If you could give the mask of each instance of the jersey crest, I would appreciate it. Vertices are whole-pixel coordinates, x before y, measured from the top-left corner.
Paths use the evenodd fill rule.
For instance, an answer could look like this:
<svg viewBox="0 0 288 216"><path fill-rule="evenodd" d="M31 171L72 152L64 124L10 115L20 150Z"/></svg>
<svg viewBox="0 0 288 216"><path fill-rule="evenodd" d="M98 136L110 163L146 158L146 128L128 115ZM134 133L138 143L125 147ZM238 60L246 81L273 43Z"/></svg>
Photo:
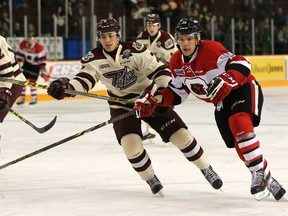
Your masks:
<svg viewBox="0 0 288 216"><path fill-rule="evenodd" d="M102 75L107 78L112 79L112 85L116 88L121 90L129 88L131 86L136 83L137 79L134 70L130 70L126 67L123 67L125 68L116 71L112 71L104 74Z"/></svg>
<svg viewBox="0 0 288 216"><path fill-rule="evenodd" d="M88 60L94 57L94 54L90 51L82 58L84 62L85 61L90 61Z"/></svg>
<svg viewBox="0 0 288 216"><path fill-rule="evenodd" d="M166 49L170 49L170 48L174 47L174 43L172 39L167 39L169 40L165 41L164 45Z"/></svg>
<svg viewBox="0 0 288 216"><path fill-rule="evenodd" d="M144 45L137 42L133 42L132 47L136 49L137 51L141 51L143 49Z"/></svg>

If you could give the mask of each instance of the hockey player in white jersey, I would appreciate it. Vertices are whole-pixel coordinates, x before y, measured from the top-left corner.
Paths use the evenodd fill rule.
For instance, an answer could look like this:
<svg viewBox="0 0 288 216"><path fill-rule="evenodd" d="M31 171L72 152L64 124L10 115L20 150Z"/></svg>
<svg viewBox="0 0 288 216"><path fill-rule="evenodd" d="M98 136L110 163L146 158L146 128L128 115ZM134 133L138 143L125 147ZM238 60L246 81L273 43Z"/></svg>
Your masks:
<svg viewBox="0 0 288 216"><path fill-rule="evenodd" d="M0 35L0 77L11 78L20 80L24 81L26 79L25 78L20 69L13 50L12 49L7 43L5 38ZM18 97L21 95L22 87L18 85L11 84L6 82L0 81L0 126L1 126L8 112L6 108L6 106L12 107Z"/></svg>
<svg viewBox="0 0 288 216"><path fill-rule="evenodd" d="M158 87L166 87L171 79L171 73L167 67L161 62L143 45L136 42L121 42L119 33L120 27L118 23L114 18L100 20L97 29L97 34L101 45L87 53L81 60L82 67L79 72L74 78L70 80L66 77L60 78L52 82L49 87L48 94L59 100L71 96L65 93L65 89L71 89L79 91L88 92L100 81L105 85L110 96L122 99L136 100L144 90L155 85ZM188 160L196 165L214 189L218 189L222 187L222 182L218 175L212 168L203 148L199 145L182 120L172 108L165 108L160 111L162 115L156 115L155 117L143 118L142 120L150 124L153 129L156 130L164 141L173 143L183 154ZM117 139L123 150L129 162L142 179L148 183L153 194L160 192L163 186L155 174L150 157L144 148L142 142L141 119L133 115L112 124ZM123 103L109 101L110 113L112 119L124 113L131 111L135 103Z"/></svg>
<svg viewBox="0 0 288 216"><path fill-rule="evenodd" d="M157 59L161 61L167 66L173 53L178 50L175 41L173 37L170 33L166 32L161 29L161 20L158 14L147 14L145 18L145 28L146 30L140 33L137 37L136 41L140 43L145 45L157 58ZM154 138L156 134L149 132L149 125L147 125L147 129L146 130L143 134L143 140L150 138Z"/></svg>

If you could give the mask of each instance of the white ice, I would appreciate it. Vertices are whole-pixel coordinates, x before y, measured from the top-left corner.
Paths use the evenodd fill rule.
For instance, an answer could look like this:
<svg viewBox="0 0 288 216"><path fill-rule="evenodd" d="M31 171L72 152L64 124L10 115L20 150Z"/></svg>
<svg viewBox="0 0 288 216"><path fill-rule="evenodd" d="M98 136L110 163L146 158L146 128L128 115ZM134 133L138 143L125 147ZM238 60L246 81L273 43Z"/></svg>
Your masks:
<svg viewBox="0 0 288 216"><path fill-rule="evenodd" d="M250 195L250 173L238 157L234 149L227 149L221 138L214 121L212 106L191 97L183 104L175 108L207 153L214 167L224 182L222 192L213 189L194 165L188 162L175 146L163 144L158 136L152 143L146 143L145 147L151 157L155 172L164 185L164 197L153 196L148 186L131 167L116 141L112 125L108 125L0 170L0 216L7 216L161 216L183 216L187 215L200 216L245 216L271 215L276 216L288 215L288 200L275 201L272 195L261 201L257 201ZM9 113L2 127L0 144L1 150L0 165L7 163L86 129L109 119L109 113L106 101L95 99L79 99L81 100L47 101L40 101L34 108L26 104L22 107L16 106L12 107L24 117L39 127L46 125L56 114L58 118L54 127L44 134L39 134L15 116ZM263 89L265 97L261 126L254 129L261 143L263 153L267 160L273 176L288 190L288 87L267 87Z"/></svg>

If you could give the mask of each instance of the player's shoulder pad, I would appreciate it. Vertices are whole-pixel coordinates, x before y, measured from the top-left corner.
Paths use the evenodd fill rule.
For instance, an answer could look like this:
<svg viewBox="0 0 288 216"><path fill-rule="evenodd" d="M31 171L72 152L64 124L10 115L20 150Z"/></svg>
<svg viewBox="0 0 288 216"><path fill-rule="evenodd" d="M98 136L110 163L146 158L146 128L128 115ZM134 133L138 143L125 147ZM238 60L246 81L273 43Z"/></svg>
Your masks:
<svg viewBox="0 0 288 216"><path fill-rule="evenodd" d="M147 48L146 46L137 42L131 41L126 41L128 42L122 42L121 44L123 47L122 51L123 50L130 49L131 51L131 52L135 53L139 53L144 52Z"/></svg>
<svg viewBox="0 0 288 216"><path fill-rule="evenodd" d="M42 52L44 50L44 46L42 45L38 42L36 42L35 45L36 52Z"/></svg>
<svg viewBox="0 0 288 216"><path fill-rule="evenodd" d="M87 53L86 54L86 55L81 58L81 63L85 63L98 59L104 59L106 58L103 53L102 50L102 48L100 47L96 47L98 48L95 48L91 50Z"/></svg>
<svg viewBox="0 0 288 216"><path fill-rule="evenodd" d="M175 47L175 43L173 37L168 33L162 30L160 30L161 34L161 37L159 39L161 43L161 45L163 48L168 50L173 48Z"/></svg>
<svg viewBox="0 0 288 216"><path fill-rule="evenodd" d="M19 44L20 49L24 49L26 46L27 41L26 40L22 40Z"/></svg>
<svg viewBox="0 0 288 216"><path fill-rule="evenodd" d="M141 32L137 37L137 39L148 39L149 34L148 33L147 31L143 31L145 32Z"/></svg>

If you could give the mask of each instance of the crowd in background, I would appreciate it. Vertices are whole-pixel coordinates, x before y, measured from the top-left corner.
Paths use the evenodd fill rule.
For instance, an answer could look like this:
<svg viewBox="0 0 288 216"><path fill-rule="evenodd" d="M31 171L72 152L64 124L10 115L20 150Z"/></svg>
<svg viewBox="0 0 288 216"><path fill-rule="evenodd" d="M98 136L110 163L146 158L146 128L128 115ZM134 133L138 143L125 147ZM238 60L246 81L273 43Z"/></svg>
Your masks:
<svg viewBox="0 0 288 216"><path fill-rule="evenodd" d="M227 48L231 48L231 18L234 18L235 34L235 49L237 54L248 55L252 53L252 18L255 22L255 54L271 54L271 41L274 40L275 54L288 54L288 10L285 6L285 0L177 0L109 0L105 1L101 0L94 0L94 12L98 19L107 18L110 12L115 19L124 15L126 18L126 40L135 40L139 32L144 31L143 19L147 13L157 13L161 18L161 23L164 30L168 29L166 18L170 17L170 33L174 35L174 29L177 22L183 17L192 16L196 17L200 22L203 28L205 39L211 39L211 21L213 19L214 39L224 44ZM69 0L67 11L68 13L68 25L69 35L65 34L66 14L65 1L52 0L50 1L41 1L42 27L42 36L50 36L53 32L53 15L57 16L57 30L59 36L63 36L66 39L81 39L82 21L82 17L85 17L87 36L90 40L91 0ZM18 37L24 36L23 16L27 14L28 20L28 32L32 31L37 32L37 0L13 0L13 36ZM8 10L9 0L2 0L0 3L0 34L6 37L9 36L9 27L10 23ZM274 38L271 38L271 22L272 18L274 26Z"/></svg>

